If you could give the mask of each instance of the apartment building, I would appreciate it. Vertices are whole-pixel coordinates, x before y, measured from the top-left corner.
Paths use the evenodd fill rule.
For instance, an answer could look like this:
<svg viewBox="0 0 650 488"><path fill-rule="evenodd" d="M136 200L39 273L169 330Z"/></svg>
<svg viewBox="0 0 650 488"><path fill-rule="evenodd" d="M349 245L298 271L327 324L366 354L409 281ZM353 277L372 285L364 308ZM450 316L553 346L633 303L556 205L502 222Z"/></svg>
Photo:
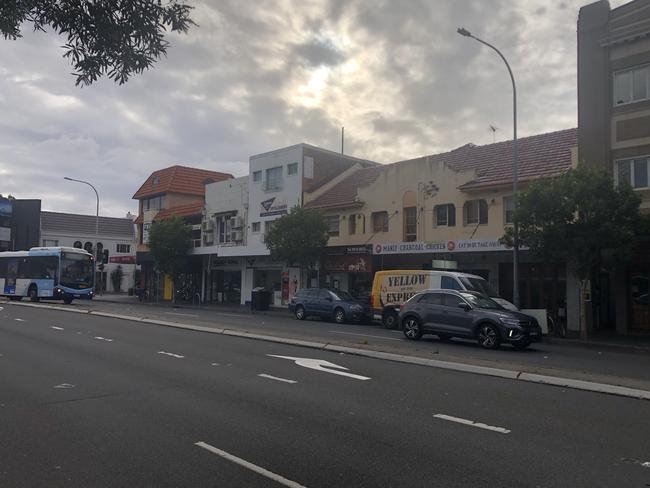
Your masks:
<svg viewBox="0 0 650 488"><path fill-rule="evenodd" d="M602 0L580 8L578 23L578 123L579 159L586 164L604 169L610 173L617 184L630 184L642 199L641 212L650 213L650 0L635 0L612 10L608 1ZM592 284L592 301L593 327L598 330L610 329L619 333L650 332L650 235L639 240L633 260L627 269L620 269L612 274L602 274L597 282Z"/></svg>
<svg viewBox="0 0 650 488"><path fill-rule="evenodd" d="M505 298L511 300L513 292L512 269L512 251L501 243L505 228L512 223L512 140L483 146L469 144L449 152L431 155L387 165L360 169L319 195L305 195L305 207L322 209L326 214L330 228L325 270L329 284L361 296L369 292L374 271L385 269L423 269L446 266L483 276ZM564 266L552 266L536 262L524 249L521 254L520 291L522 308L546 309L568 321L571 328L578 329L577 297L572 296L578 285ZM536 178L559 175L577 163L577 129L570 129L519 139L519 178L522 186Z"/></svg>

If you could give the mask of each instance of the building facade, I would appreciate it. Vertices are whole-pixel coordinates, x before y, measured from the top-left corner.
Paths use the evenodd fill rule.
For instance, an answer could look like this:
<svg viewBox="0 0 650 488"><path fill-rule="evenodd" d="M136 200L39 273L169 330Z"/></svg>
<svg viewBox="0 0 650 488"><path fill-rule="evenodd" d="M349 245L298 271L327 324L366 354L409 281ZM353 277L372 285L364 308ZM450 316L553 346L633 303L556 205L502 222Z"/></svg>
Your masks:
<svg viewBox="0 0 650 488"><path fill-rule="evenodd" d="M135 230L133 220L128 218L99 217L99 234L96 236L96 216L44 211L41 214L41 245L45 247L52 247L63 246L84 249L91 253L95 248L98 262L97 271L96 292L126 292L135 285L136 266L135 262L136 248ZM118 267L122 268L123 278L119 281L114 281L111 277Z"/></svg>
<svg viewBox="0 0 650 488"><path fill-rule="evenodd" d="M16 199L12 197L5 198L0 195L0 251L9 251L26 250L39 245L40 237L40 224L41 200L26 200Z"/></svg>
<svg viewBox="0 0 650 488"><path fill-rule="evenodd" d="M608 1L602 0L580 8L578 24L578 119L579 160L588 165L603 169L611 174L616 184L629 184L642 199L641 212L650 214L650 0L635 0L612 10ZM650 236L644 236L638 241L632 263L625 269L619 269L612 273L603 273L592 286L590 310L594 329L622 333L650 333Z"/></svg>

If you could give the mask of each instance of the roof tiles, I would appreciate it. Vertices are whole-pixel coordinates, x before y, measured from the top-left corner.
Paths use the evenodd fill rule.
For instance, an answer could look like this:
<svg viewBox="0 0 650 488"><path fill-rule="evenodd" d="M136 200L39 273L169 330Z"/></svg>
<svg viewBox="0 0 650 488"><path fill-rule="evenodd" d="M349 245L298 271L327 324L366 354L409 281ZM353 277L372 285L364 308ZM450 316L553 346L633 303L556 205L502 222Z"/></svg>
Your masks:
<svg viewBox="0 0 650 488"><path fill-rule="evenodd" d="M205 184L233 178L231 174L177 165L155 171L150 175L133 196L133 199L141 199L156 195L168 193L177 193L195 195L204 195L205 191Z"/></svg>

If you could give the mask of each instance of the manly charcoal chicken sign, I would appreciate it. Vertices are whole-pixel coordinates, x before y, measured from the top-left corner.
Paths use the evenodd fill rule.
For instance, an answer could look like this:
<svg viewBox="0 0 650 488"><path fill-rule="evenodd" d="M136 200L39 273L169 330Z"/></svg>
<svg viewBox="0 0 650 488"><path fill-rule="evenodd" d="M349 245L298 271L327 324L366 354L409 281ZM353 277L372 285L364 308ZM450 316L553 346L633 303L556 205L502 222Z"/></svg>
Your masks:
<svg viewBox="0 0 650 488"><path fill-rule="evenodd" d="M469 252L492 251L500 251L510 249L498 239L483 239L481 240L454 240L435 242L419 242L379 243L374 245L373 250L373 254L410 254L440 252Z"/></svg>
<svg viewBox="0 0 650 488"><path fill-rule="evenodd" d="M268 199L261 202L262 211L260 213L260 217L264 217L278 215L282 215L287 213L287 205L286 200L274 197Z"/></svg>

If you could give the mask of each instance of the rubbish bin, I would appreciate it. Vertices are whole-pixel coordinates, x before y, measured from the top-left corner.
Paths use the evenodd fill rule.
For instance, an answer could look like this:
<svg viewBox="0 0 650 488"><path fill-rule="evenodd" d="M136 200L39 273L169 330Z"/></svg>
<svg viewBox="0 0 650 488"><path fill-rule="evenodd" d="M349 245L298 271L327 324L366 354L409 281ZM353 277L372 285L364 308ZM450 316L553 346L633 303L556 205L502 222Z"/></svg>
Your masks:
<svg viewBox="0 0 650 488"><path fill-rule="evenodd" d="M269 309L269 304L270 302L268 293L264 287L257 287L252 290L251 305L251 310L258 311L264 311Z"/></svg>

